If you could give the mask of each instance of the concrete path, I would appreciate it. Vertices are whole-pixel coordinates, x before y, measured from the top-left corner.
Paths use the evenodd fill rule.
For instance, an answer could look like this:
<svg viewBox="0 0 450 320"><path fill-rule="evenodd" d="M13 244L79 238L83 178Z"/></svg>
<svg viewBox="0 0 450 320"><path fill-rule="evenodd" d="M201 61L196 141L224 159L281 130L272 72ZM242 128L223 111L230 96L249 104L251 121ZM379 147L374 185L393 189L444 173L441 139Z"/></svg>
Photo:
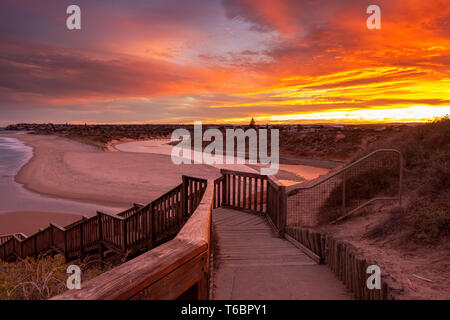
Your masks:
<svg viewBox="0 0 450 320"><path fill-rule="evenodd" d="M344 286L326 266L317 264L288 241L276 237L264 217L253 214L227 209L220 208L213 211L213 223L215 242L215 246L213 278L213 298L222 300L275 299L295 300L300 299L352 299L351 295Z"/></svg>

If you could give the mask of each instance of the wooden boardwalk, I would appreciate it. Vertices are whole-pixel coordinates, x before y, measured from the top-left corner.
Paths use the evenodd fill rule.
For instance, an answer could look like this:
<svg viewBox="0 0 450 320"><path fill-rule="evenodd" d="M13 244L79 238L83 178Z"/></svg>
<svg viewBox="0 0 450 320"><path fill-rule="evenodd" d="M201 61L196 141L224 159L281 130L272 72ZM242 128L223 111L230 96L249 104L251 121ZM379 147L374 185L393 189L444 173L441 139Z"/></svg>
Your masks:
<svg viewBox="0 0 450 320"><path fill-rule="evenodd" d="M212 277L213 289L213 298L222 300L273 299L352 299L351 295L344 286L326 266L317 264L288 241L284 239L276 237L265 218L259 215L228 209L218 208L213 211L214 257L214 268Z"/></svg>

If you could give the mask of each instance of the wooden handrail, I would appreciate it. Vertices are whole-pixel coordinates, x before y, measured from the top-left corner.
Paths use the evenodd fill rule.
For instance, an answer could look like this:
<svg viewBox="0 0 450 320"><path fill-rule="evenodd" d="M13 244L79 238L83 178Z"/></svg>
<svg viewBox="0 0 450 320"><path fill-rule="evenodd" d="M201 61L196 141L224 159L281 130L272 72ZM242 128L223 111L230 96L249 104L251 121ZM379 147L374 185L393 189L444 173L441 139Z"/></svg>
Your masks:
<svg viewBox="0 0 450 320"><path fill-rule="evenodd" d="M193 287L196 289L196 298L203 299L207 298L211 228L211 223L214 188L214 181L209 181L200 203L195 211L174 239L91 280L82 284L82 289L69 291L53 298L53 300L72 300L76 299L87 300L142 299L176 299Z"/></svg>
<svg viewBox="0 0 450 320"><path fill-rule="evenodd" d="M14 236L18 237L18 238L23 240L24 239L28 237L23 233L13 233L15 234L10 234L0 235L0 245L1 245L12 238Z"/></svg>

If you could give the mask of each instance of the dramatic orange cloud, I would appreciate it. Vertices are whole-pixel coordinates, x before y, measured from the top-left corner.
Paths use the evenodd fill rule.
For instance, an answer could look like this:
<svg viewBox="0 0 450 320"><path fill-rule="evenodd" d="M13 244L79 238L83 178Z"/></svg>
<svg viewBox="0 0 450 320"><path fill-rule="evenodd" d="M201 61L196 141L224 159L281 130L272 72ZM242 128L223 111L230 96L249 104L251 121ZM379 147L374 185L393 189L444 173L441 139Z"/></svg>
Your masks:
<svg viewBox="0 0 450 320"><path fill-rule="evenodd" d="M450 4L443 0L424 1L382 0L376 2L381 8L382 30L369 30L366 26L366 3L356 0L339 1L325 0L309 1L285 0L191 0L116 1L110 5L94 0L80 0L78 4L82 8L83 26L82 31L68 31L65 27L65 4L51 1L23 1L3 0L0 16L0 125L13 122L32 121L111 123L168 122L185 123L200 120L207 122L248 122L252 116L261 122L345 122L425 121L450 112Z"/></svg>

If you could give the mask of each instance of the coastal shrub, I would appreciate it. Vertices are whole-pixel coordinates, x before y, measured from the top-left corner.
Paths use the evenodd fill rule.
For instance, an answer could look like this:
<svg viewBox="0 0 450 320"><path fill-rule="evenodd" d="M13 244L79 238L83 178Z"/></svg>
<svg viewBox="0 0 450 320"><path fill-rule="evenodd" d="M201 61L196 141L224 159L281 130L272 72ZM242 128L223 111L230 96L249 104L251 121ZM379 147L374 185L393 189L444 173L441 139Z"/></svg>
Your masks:
<svg viewBox="0 0 450 320"><path fill-rule="evenodd" d="M398 225L405 225L406 221L405 210L400 207L395 207L389 211L389 215L387 219L385 219L373 227L364 234L364 238L373 239L383 237L390 235L394 233L398 230Z"/></svg>
<svg viewBox="0 0 450 320"><path fill-rule="evenodd" d="M0 261L0 300L46 300L52 297L60 294L67 290L66 282L69 275L66 273L68 265L63 257L54 257L47 255L36 258L30 257L13 262ZM82 274L82 281L86 281L99 275L102 271L92 267L92 262L81 264Z"/></svg>
<svg viewBox="0 0 450 320"><path fill-rule="evenodd" d="M53 258L49 256L44 257L34 258L29 257L14 263L0 262L0 300L44 300L61 293L66 290L66 282L67 276L66 272L67 266L63 257L59 257Z"/></svg>
<svg viewBox="0 0 450 320"><path fill-rule="evenodd" d="M425 204L420 202L420 206L415 208L411 214L410 221L414 229L413 238L416 242L423 242L432 243L437 241L443 236L449 236L450 224L450 214L446 207L432 203Z"/></svg>
<svg viewBox="0 0 450 320"><path fill-rule="evenodd" d="M408 238L418 242L437 243L439 239L450 236L450 226L449 222L450 216L450 116L445 116L432 122L414 127L406 132L375 144L369 149L357 155L355 159L364 155L376 149L385 148L395 148L402 152L404 159L404 172L403 189L406 200L405 214L405 223L396 224L397 232L409 227L410 234ZM374 226L373 235L380 235L384 233L375 230L384 226Z"/></svg>

